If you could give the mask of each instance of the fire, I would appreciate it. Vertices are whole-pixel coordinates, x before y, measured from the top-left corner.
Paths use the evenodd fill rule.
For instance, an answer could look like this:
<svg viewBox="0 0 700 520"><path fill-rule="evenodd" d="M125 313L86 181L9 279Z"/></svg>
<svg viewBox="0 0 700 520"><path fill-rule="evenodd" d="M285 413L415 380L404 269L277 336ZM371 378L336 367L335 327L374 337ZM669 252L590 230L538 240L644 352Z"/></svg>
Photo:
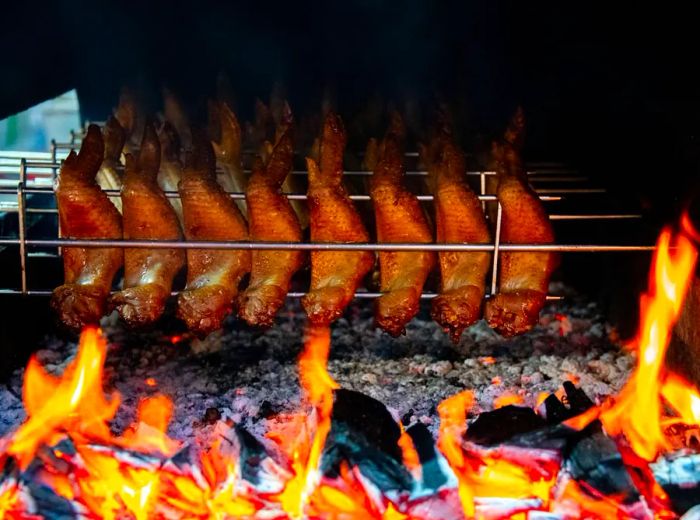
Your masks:
<svg viewBox="0 0 700 520"><path fill-rule="evenodd" d="M504 393L495 398L493 404L494 408L501 408L510 405L518 405L524 403L524 399L522 396L509 392L504 392Z"/></svg>
<svg viewBox="0 0 700 520"><path fill-rule="evenodd" d="M641 315L639 331L632 343L638 354L637 368L625 385L613 404L602 411L600 418L608 434L614 436L624 435L635 453L644 460L651 461L671 446L662 428L663 405L661 397L665 396L669 405L679 414L681 422L698 424L697 415L697 401L691 393L691 387L685 383L679 390L679 380L673 376L669 381L669 375L664 366L665 356L673 326L681 310L685 292L689 284L697 258L697 252L689 239L682 235L677 235L674 240L670 229L665 229L660 236L651 269L648 293L641 297Z"/></svg>
<svg viewBox="0 0 700 520"><path fill-rule="evenodd" d="M438 412L440 420L440 428L438 440L438 447L454 470L459 481L458 493L465 515L469 518L473 517L475 512L474 498L470 486L468 477L471 469L462 449L461 441L466 431L466 419L467 411L474 405L474 397L472 392L464 391L441 402L438 408Z"/></svg>
<svg viewBox="0 0 700 520"><path fill-rule="evenodd" d="M309 327L304 349L299 360L299 373L301 385L310 403L314 408L316 416L316 428L306 457L300 447L294 450L292 463L294 476L287 484L279 498L283 510L294 518L300 518L311 493L318 485L321 477L319 467L323 448L331 426L331 415L333 404L333 390L339 387L327 370L327 363L330 346L330 329L326 327Z"/></svg>

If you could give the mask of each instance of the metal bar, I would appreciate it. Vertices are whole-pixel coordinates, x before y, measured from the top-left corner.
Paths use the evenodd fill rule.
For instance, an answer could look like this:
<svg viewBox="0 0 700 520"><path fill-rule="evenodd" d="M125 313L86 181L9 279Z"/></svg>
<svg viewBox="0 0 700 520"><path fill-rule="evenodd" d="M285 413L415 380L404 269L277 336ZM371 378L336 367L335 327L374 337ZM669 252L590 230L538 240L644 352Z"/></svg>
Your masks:
<svg viewBox="0 0 700 520"><path fill-rule="evenodd" d="M27 257L26 246L26 218L25 209L26 197L24 191L24 187L26 180L26 161L22 158L20 165L20 170L19 174L20 178L17 187L18 221L18 234L21 277L21 288L22 294L27 294L27 284L26 261Z"/></svg>
<svg viewBox="0 0 700 520"><path fill-rule="evenodd" d="M497 286L499 262L500 243L502 226L502 206L499 202L497 206L496 229L494 239L494 248L491 283L491 294L495 294L497 290Z"/></svg>
<svg viewBox="0 0 700 520"><path fill-rule="evenodd" d="M52 187L44 188L27 188L24 192L32 194L53 194L54 191ZM284 193L289 200L306 200L308 195L301 193ZM350 199L356 201L371 201L371 195L349 195ZM560 201L563 197L556 195L544 195L539 197L541 201ZM120 190L115 189L103 189L102 191L109 196L115 198L121 196ZM245 199L245 193L241 192L227 192L230 197L235 200L241 200ZM180 198L179 192L171 190L162 192L168 198ZM479 195L479 199L483 201L497 201L496 195ZM415 195L419 201L432 201L434 197L431 195ZM0 188L0 194L7 193L15 194L15 191L8 188Z"/></svg>
<svg viewBox="0 0 700 520"><path fill-rule="evenodd" d="M95 248L114 247L121 247L155 249L207 249L230 250L313 250L336 251L453 251L458 252L495 251L495 244L440 243L326 243L297 242L201 241L130 240L124 239L76 239L63 238L59 239L25 239L25 246L38 247L53 247L62 246ZM520 252L620 252L653 251L656 246L636 245L603 245L569 244L565 245L553 244L499 244L499 251ZM11 238L0 238L0 245L16 245L20 243L19 239Z"/></svg>
<svg viewBox="0 0 700 520"><path fill-rule="evenodd" d="M362 299L375 299L381 296L384 293L378 292L356 292L353 298ZM26 292L27 295L36 296L50 296L53 292L49 290L31 290ZM0 289L0 295L13 295L22 294L21 291L14 289ZM435 298L439 294L431 292L421 293L420 299L429 300ZM289 298L301 298L307 294L304 292L288 292L286 296ZM564 299L564 296L556 295L547 295L546 299L549 301L560 301ZM171 296L178 296L182 291L172 291ZM486 293L485 298L487 299L491 297L491 295ZM113 295L116 291L112 291Z"/></svg>

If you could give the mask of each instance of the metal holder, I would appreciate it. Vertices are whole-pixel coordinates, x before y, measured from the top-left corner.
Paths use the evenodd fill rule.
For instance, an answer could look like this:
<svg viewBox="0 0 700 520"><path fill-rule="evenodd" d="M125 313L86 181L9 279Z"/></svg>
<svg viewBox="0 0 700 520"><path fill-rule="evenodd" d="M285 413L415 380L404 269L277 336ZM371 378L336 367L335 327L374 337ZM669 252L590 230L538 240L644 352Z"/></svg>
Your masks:
<svg viewBox="0 0 700 520"><path fill-rule="evenodd" d="M27 263L28 249L40 247L56 247L60 248L69 246L90 247L205 249L289 250L386 251L479 251L494 252L490 285L490 293L495 295L498 285L499 264L501 252L621 252L652 251L655 246L639 245L573 244L569 245L553 244L501 244L502 209L500 203L497 207L494 239L492 244L402 243L316 243L270 242L173 241L77 239L60 238L54 239L31 239L27 237L26 215L32 213L57 215L57 208L27 208L27 194L55 195L52 187L27 187L28 172L30 168L38 169L34 177L45 177L53 183L60 167L59 151L73 149L79 146L80 132L71 132L71 140L67 143L51 142L50 161L20 159L19 180L14 186L8 181L0 183L0 194L17 194L17 208L1 208L0 212L18 212L18 238L0 237L0 245L19 245L21 276L19 289L0 289L0 294L51 295L51 290L28 290L27 277ZM543 180L570 184L584 182L588 179L564 168L531 168L527 171L532 181ZM606 193L604 188L572 187L548 188L535 190L543 202L560 201L567 195L583 195ZM607 220L629 220L640 219L643 215L636 213L607 213L603 214L551 214L549 218L556 221ZM497 197L486 193L486 178L496 173L492 171L468 171L467 175L479 177L479 198L485 211L488 202L497 202ZM382 293L362 291L355 294L356 298L378 298ZM350 199L356 201L371 201L370 195L350 195ZM306 200L306 194L287 193L289 200ZM344 171L345 175L372 175L367 171ZM235 200L245 199L245 193L233 192L228 195ZM120 197L119 190L103 190L109 197ZM433 201L433 195L417 195L418 201ZM433 299L438 294L431 292L423 292L421 299ZM405 172L409 175L425 176L428 172L416 170ZM169 198L179 198L177 191L168 191L164 194ZM303 297L304 292L290 292L287 296L293 298ZM305 171L294 170L291 174L306 175ZM548 300L558 300L562 297L549 295ZM406 156L416 156L417 152L407 152Z"/></svg>

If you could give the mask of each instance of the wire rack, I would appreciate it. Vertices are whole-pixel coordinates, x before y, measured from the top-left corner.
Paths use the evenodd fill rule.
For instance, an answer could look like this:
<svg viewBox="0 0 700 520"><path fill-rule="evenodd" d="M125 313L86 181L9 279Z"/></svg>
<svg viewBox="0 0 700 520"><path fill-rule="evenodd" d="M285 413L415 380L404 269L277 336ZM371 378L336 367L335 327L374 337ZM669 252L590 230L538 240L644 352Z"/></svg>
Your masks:
<svg viewBox="0 0 700 520"><path fill-rule="evenodd" d="M387 251L484 251L493 253L489 295L496 293L502 252L608 252L652 251L655 247L650 245L595 244L501 244L502 209L495 196L487 193L487 178L496 174L491 171L468 171L466 175L478 177L479 198L485 211L487 204L496 204L494 238L491 244L447 243L336 243L239 241L235 242L203 241L104 240L96 239L32 238L28 236L27 217L33 214L45 214L47 219L58 213L52 196L50 207L32 207L30 195L54 196L53 182L58 174L62 160L70 150L78 148L84 132L71 132L70 142L52 142L50 152L25 156L20 153L0 152L0 213L17 213L17 230L9 236L0 236L0 246L18 246L20 279L16 287L0 288L0 294L50 295L51 289L29 290L28 283L27 259L33 256L60 256L60 248L65 246L150 248L279 250L327 250L350 251L362 250ZM541 200L546 203L561 201L569 197L605 195L606 189L587 186L588 178L555 163L528 164L529 178ZM552 221L621 221L642 219L639 213L548 213ZM356 298L378 298L381 292L360 291L355 294ZM372 175L369 171L349 170L344 172L346 176L361 176ZM306 200L306 193L286 193L289 200ZM356 201L370 201L370 195L354 194L349 197ZM408 170L408 176L425 176L428 172L419 170ZM421 194L416 197L421 201L432 201L434 196ZM421 299L431 299L438 295L433 292L423 292ZM232 199L245 199L245 193L228 193ZM119 190L104 190L109 197L119 197ZM303 297L304 292L289 292L287 296L293 298ZM171 199L179 196L176 191L164 192ZM548 295L548 300L560 300L562 296ZM294 170L292 175L305 175L306 171ZM407 156L416 158L417 152L407 152ZM56 248L53 253L45 253L46 248ZM541 187L555 183L557 187Z"/></svg>

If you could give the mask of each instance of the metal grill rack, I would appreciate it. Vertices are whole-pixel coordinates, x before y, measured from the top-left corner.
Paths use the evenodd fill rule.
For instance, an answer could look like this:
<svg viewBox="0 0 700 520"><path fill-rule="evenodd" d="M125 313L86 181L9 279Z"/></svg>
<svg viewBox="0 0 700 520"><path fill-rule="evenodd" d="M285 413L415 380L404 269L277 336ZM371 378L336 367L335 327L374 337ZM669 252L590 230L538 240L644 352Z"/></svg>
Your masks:
<svg viewBox="0 0 700 520"><path fill-rule="evenodd" d="M468 171L466 175L479 177L479 197L485 210L487 203L497 203L494 239L491 244L359 243L325 243L182 241L116 240L93 240L58 238L28 238L27 217L32 214L58 215L54 200L51 207L31 207L27 195L53 195L53 182L59 171L62 159L72 149L78 148L83 132L71 132L71 141L63 143L52 141L50 152L23 158L16 153L0 153L0 213L17 213L17 229L13 236L0 236L0 246L19 246L20 281L14 288L0 288L0 294L49 295L52 290L28 290L27 260L37 248L59 248L48 256L60 257L60 247L69 246L92 247L168 248L198 249L308 250L437 251L493 251L493 263L489 286L491 295L496 292L498 280L500 253L505 251L578 252L617 252L650 251L654 249L653 245L579 244L501 244L501 207L495 196L486 193L487 177L496 174L491 171ZM534 188L542 201L548 203L571 197L600 195L606 192L605 188L587 187L587 178L557 164L528 164L528 173L533 186L543 182L564 185L554 188ZM632 220L641 219L640 213L549 213L552 221ZM376 298L382 293L362 291L355 294L355 298ZM306 200L306 194L290 193L286 196L291 200ZM371 175L370 171L344 171L347 176ZM354 201L370 201L370 195L350 195ZM428 175L426 171L410 170L407 175L421 176ZM419 201L433 201L433 195L417 195ZM424 300L433 298L438 294L425 291L421 296ZM119 197L119 190L103 190L111 197ZM245 199L245 193L228 193L234 199ZM304 292L290 292L287 297L298 298L304 296ZM168 198L178 198L178 192L165 192ZM548 300L559 300L562 296L548 295ZM293 175L305 175L306 171L294 170ZM417 156L417 152L407 152L407 156Z"/></svg>

